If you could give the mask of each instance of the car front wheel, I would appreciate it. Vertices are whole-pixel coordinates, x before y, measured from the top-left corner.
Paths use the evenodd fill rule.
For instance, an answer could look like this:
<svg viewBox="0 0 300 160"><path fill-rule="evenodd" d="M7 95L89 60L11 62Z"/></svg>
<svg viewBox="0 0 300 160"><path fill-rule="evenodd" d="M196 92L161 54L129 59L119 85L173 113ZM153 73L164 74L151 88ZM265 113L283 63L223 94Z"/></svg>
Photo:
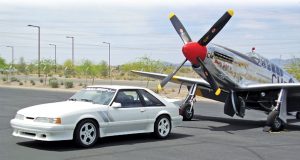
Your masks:
<svg viewBox="0 0 300 160"><path fill-rule="evenodd" d="M76 144L82 147L90 147L94 145L96 143L99 136L99 133L98 128L94 121L90 120L87 119L80 122L77 126L75 130L74 136L74 140Z"/></svg>
<svg viewBox="0 0 300 160"><path fill-rule="evenodd" d="M171 124L170 120L168 116L163 115L159 117L158 117L156 121L155 120L154 129L154 133L157 138L163 139L168 137L171 131Z"/></svg>

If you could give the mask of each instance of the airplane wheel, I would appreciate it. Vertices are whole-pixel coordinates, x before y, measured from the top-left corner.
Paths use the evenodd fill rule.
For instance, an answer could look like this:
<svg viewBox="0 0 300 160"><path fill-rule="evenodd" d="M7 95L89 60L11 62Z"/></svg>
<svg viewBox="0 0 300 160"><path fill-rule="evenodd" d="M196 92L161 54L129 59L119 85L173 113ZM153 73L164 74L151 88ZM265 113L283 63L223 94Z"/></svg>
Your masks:
<svg viewBox="0 0 300 160"><path fill-rule="evenodd" d="M279 131L283 129L285 125L283 121L279 118L279 112L277 111L272 111L268 117L267 124L268 125L270 126L272 131Z"/></svg>
<svg viewBox="0 0 300 160"><path fill-rule="evenodd" d="M185 107L184 108L183 114L182 117L183 115L183 120L186 121L191 121L193 117L194 113L194 111L193 107L191 111L190 108L191 110L191 105L189 104Z"/></svg>
<svg viewBox="0 0 300 160"><path fill-rule="evenodd" d="M272 130L275 131L279 131L283 129L284 127L284 122L277 116L274 121L272 126Z"/></svg>
<svg viewBox="0 0 300 160"><path fill-rule="evenodd" d="M243 98L242 97L238 97L240 105L239 110L239 115L240 117L244 117L245 115L246 104Z"/></svg>
<svg viewBox="0 0 300 160"><path fill-rule="evenodd" d="M300 112L297 112L296 115L296 119L300 119Z"/></svg>

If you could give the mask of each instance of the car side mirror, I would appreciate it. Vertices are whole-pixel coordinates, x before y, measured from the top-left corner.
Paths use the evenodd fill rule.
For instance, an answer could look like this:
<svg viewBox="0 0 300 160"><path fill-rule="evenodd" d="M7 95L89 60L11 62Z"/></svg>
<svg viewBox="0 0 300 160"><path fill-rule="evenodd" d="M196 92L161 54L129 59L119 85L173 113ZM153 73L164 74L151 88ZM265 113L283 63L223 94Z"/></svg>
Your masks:
<svg viewBox="0 0 300 160"><path fill-rule="evenodd" d="M121 108L122 107L121 103L113 102L112 107L115 108Z"/></svg>

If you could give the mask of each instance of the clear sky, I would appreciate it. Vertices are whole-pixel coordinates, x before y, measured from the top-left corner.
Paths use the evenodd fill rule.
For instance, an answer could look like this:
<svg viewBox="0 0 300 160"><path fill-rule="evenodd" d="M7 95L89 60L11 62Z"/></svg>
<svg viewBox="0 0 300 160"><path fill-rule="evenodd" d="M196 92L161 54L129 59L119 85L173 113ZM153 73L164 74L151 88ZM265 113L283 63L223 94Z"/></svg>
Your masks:
<svg viewBox="0 0 300 160"><path fill-rule="evenodd" d="M20 57L24 57L26 61L30 62L37 59L37 29L26 25L31 24L41 26L41 58L54 58L54 47L48 44L52 43L57 45L57 57L58 63L62 63L67 59L71 59L71 39L67 39L66 36L75 36L75 60L77 64L84 59L89 59L96 63L108 59L108 46L101 42L105 41L111 43L111 64L116 65L132 61L145 55L153 59L175 63L180 63L184 58L181 51L182 43L168 19L168 14L172 11L179 17L194 41L199 39L227 9L234 9L235 15L215 38L212 43L220 44L241 52L249 52L254 45L257 52L268 58L279 58L281 54L284 59L295 57L300 57L300 0L208 0L163 0L0 0L0 56L5 58L7 62L11 62L11 49L4 46L10 45L15 47L15 61L17 62Z"/></svg>

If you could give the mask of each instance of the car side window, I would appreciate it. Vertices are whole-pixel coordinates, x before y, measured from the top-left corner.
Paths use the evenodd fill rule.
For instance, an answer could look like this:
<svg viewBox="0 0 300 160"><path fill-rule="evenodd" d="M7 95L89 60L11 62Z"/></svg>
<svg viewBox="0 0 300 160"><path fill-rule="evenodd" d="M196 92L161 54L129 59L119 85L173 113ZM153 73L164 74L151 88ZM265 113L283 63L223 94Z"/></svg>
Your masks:
<svg viewBox="0 0 300 160"><path fill-rule="evenodd" d="M143 106L141 102L140 98L136 90L120 90L117 95L114 101L114 102L121 103L122 108L141 107Z"/></svg>
<svg viewBox="0 0 300 160"><path fill-rule="evenodd" d="M145 90L141 90L143 89L139 90L141 95L142 96L146 106L165 106L163 103L151 94Z"/></svg>

